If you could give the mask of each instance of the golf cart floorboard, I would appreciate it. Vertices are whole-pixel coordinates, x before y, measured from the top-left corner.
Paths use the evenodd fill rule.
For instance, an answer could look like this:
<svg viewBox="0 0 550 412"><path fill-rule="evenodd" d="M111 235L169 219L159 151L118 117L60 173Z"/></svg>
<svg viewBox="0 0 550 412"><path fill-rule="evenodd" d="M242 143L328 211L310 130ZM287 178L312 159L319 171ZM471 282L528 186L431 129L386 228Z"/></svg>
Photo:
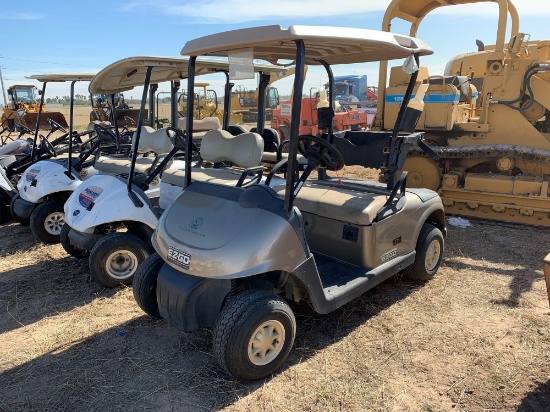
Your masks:
<svg viewBox="0 0 550 412"><path fill-rule="evenodd" d="M359 267L319 253L314 253L313 255L321 283L322 289L312 290L313 295L314 305L319 313L327 313L337 308L358 297L367 291L400 271L414 262L415 253L414 251L391 260L374 269L370 269ZM307 280L308 285L314 284L312 277Z"/></svg>

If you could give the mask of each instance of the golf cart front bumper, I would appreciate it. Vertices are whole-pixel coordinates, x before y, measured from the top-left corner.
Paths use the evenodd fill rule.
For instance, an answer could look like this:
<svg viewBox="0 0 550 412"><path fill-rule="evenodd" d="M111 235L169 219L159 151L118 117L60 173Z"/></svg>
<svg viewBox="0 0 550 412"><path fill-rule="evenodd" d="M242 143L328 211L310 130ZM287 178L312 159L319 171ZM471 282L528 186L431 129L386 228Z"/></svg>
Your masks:
<svg viewBox="0 0 550 412"><path fill-rule="evenodd" d="M19 195L14 201L12 205L13 209L13 213L20 218L24 220L28 220L37 204L27 201L23 199Z"/></svg>
<svg viewBox="0 0 550 412"><path fill-rule="evenodd" d="M157 285L157 299L160 315L174 326L185 332L190 332L197 329L207 327L213 327L227 295L231 289L231 279L216 279L196 277L180 272L165 263L158 274Z"/></svg>
<svg viewBox="0 0 550 412"><path fill-rule="evenodd" d="M75 247L82 250L91 250L100 239L105 236L102 234L98 234L92 233L92 234L80 232L72 228L70 229L68 236L71 244Z"/></svg>

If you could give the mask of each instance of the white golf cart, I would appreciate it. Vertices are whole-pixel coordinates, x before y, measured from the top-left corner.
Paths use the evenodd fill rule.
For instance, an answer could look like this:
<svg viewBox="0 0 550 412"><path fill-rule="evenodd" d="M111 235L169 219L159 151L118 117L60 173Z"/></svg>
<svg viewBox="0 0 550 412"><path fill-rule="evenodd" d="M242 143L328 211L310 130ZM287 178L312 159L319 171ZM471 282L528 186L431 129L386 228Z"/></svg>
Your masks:
<svg viewBox="0 0 550 412"><path fill-rule="evenodd" d="M134 146L139 147L145 142L149 149L163 155L147 165L151 169L147 178L143 173L135 151L127 170L120 170L117 176L94 176L78 188L65 204L65 225L61 233L61 242L66 251L74 257L83 258L89 255L90 268L93 278L105 286L110 287L131 283L136 269L151 251L150 237L157 224L164 204L163 197L170 196L176 185L183 185L185 179L178 175L185 163L173 159L176 153L184 150L184 134L177 126L178 122L188 124L177 116L177 94L180 79L186 78L188 70L188 60L180 57L135 57L121 60L101 70L90 84L90 93L111 94L144 85L144 93L137 130L134 140ZM201 166L207 162L218 165L228 161L246 168L256 166L240 184L246 184L249 180L260 181L263 168L258 168L263 150L263 140L246 132L240 127L228 126L231 88L232 84L227 81L224 119L222 129L218 118L211 117L192 121L191 126L195 134L203 136L198 162ZM156 84L171 80L172 127L155 131L148 127L142 127L145 97L150 84ZM195 62L196 74L220 73L227 74L228 62L216 60L199 60ZM161 175L160 208L155 207L145 192ZM268 72L282 71L279 67L260 65L256 70ZM231 175L233 184L238 184L241 173ZM169 181L164 196L162 188L165 178ZM195 147L189 149L191 157L198 151ZM240 135L234 138L227 130L232 130Z"/></svg>
<svg viewBox="0 0 550 412"><path fill-rule="evenodd" d="M214 354L224 369L239 379L252 380L268 376L281 366L292 348L296 329L295 317L287 301L308 301L319 314L331 312L403 269L418 279L430 279L440 267L443 249L445 228L443 204L433 190L406 189L406 172L401 170L410 146L416 144L427 150L421 139L422 135L400 130L400 125L408 123L413 112L406 110L417 75L414 67L420 56L433 53L428 46L416 38L370 30L335 27L294 26L284 29L279 26L267 26L220 33L187 42L181 53L190 56L188 89L192 89L194 80L193 61L199 56L228 56L245 51L253 58L274 63L283 60L296 62L288 161L282 160L268 176L266 183L286 164L286 183L272 188L267 184L256 184L247 188L227 186L206 182L190 164L193 135L192 125L188 124L184 191L164 212L151 239L156 252L146 259L136 273L133 289L137 303L148 314L166 319L173 325L187 332L206 327L214 327L213 342ZM299 135L301 98L304 80L304 64L325 66L331 84L329 90L334 90L331 65L357 63L404 58L412 73L398 124L393 132L346 131L334 133L330 119L333 102L321 116L325 121L322 136ZM378 168L386 183L329 177L327 171L340 171L345 165ZM308 160L307 168L300 173L297 158L299 149ZM306 180L314 169L319 169L318 178ZM194 105L190 94L187 107Z"/></svg>
<svg viewBox="0 0 550 412"><path fill-rule="evenodd" d="M92 165L93 161L93 155L100 146L116 147L116 139L104 134L98 134L92 137L94 124L93 122L83 134L89 134L91 138L82 145L88 149L80 153L78 157L73 157L75 150L73 139L69 139L67 156L58 158L56 152L50 148L52 158L39 161L26 169L17 185L19 195L11 202L12 214L21 222L30 222L31 230L42 242L54 243L59 241L59 236L64 220L63 206L68 197L80 184L85 179L90 177L98 172ZM96 74L84 73L72 73L70 74L55 74L35 75L28 77L44 83L53 82L71 82L70 93L69 135L73 137L74 119L74 87L76 82L82 81L90 82Z"/></svg>

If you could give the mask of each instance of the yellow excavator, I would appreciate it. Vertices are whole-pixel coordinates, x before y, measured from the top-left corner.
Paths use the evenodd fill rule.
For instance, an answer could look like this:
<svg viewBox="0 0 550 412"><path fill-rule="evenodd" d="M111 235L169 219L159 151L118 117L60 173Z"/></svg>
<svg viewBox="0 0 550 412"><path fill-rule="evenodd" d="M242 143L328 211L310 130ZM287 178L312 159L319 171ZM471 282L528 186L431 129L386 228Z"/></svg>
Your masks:
<svg viewBox="0 0 550 412"><path fill-rule="evenodd" d="M1 121L2 125L2 129L6 128L13 132L16 124L20 123L30 129L35 129L38 115L39 105L36 98L36 92L37 88L33 85L13 85L8 88L8 93L10 101L4 108ZM46 104L43 104L41 121L38 129L51 129L48 119L53 120L63 127L68 127L67 121L61 112L47 112L45 109Z"/></svg>
<svg viewBox="0 0 550 412"><path fill-rule="evenodd" d="M223 109L218 107L218 100L217 93L213 90L207 88L211 85L208 83L195 83L195 88L199 90L195 92L195 99L194 119L199 120L203 119L206 117L217 117L222 123L223 115ZM232 103L230 115L229 124L234 125L243 124L243 114L235 111ZM180 96L178 100L178 112L181 117L185 117L186 113L186 92L184 91Z"/></svg>
<svg viewBox="0 0 550 412"><path fill-rule="evenodd" d="M529 36L520 30L517 10L510 0L393 0L385 12L382 30L389 31L393 18L400 18L411 23L410 35L415 36L424 17L436 8L446 6L492 2L499 6L499 19L495 45L486 46L478 40L478 51L457 55L448 62L443 75L430 75L427 67L420 67L418 79L413 95L421 83L429 84L424 100L424 111L415 130L425 131L425 140L441 158L436 161L420 152L409 154L403 169L408 171L407 184L411 187L424 187L439 191L447 213L473 217L550 227L550 40L529 40ZM406 91L405 75L399 66L388 71L387 62L382 62L380 68L378 109L374 124L378 128L392 129L396 121L400 102ZM511 23L511 39L507 41L506 32L508 17Z"/></svg>

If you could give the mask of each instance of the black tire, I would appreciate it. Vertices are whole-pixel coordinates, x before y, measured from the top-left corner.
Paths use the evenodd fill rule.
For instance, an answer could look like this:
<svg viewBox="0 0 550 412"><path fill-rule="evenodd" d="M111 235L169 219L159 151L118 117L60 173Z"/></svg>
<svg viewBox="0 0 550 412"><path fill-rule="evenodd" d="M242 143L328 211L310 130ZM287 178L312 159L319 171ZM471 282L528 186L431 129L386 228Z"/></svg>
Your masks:
<svg viewBox="0 0 550 412"><path fill-rule="evenodd" d="M293 312L285 300L270 292L254 289L243 292L229 299L221 311L216 322L213 335L213 351L216 358L225 371L240 380L257 380L270 375L282 366L292 347L296 332L296 322ZM252 337L259 335L259 329L266 329L270 327L279 328L279 332L284 332L284 338L276 344L275 352L269 355L269 347L264 354L269 359L263 359L268 363L262 364L261 356L256 357L250 353ZM264 326L268 321L277 324ZM271 341L272 348L275 337Z"/></svg>
<svg viewBox="0 0 550 412"><path fill-rule="evenodd" d="M131 285L135 274L139 266L149 255L148 247L145 242L135 235L127 233L114 233L107 235L97 242L91 250L89 261L89 265L92 276L102 285L111 288L117 287L121 284L127 285Z"/></svg>
<svg viewBox="0 0 550 412"><path fill-rule="evenodd" d="M64 223L64 202L47 200L35 207L30 217L30 226L33 233L36 236L44 243L58 243L60 240L60 235L62 227Z"/></svg>
<svg viewBox="0 0 550 412"><path fill-rule="evenodd" d="M415 262L404 270L405 275L411 279L425 281L431 280L435 275L441 264L444 250L444 238L441 231L436 227L430 224L425 223L422 228L417 241Z"/></svg>
<svg viewBox="0 0 550 412"><path fill-rule="evenodd" d="M90 252L89 250L85 250L77 248L71 244L70 240L68 236L71 228L66 222L61 229L60 238L60 242L66 252L73 257L78 259L82 259L89 256Z"/></svg>
<svg viewBox="0 0 550 412"><path fill-rule="evenodd" d="M135 274L133 282L133 295L139 307L147 314L156 318L161 318L159 311L158 303L156 293L158 274L164 263L162 259L157 253L153 253L142 262Z"/></svg>
<svg viewBox="0 0 550 412"><path fill-rule="evenodd" d="M15 202L20 196L19 194L15 194L17 195L13 196L10 202L10 213L13 219L19 223L23 226L29 226L30 222L30 218L23 218L16 214L13 206Z"/></svg>

